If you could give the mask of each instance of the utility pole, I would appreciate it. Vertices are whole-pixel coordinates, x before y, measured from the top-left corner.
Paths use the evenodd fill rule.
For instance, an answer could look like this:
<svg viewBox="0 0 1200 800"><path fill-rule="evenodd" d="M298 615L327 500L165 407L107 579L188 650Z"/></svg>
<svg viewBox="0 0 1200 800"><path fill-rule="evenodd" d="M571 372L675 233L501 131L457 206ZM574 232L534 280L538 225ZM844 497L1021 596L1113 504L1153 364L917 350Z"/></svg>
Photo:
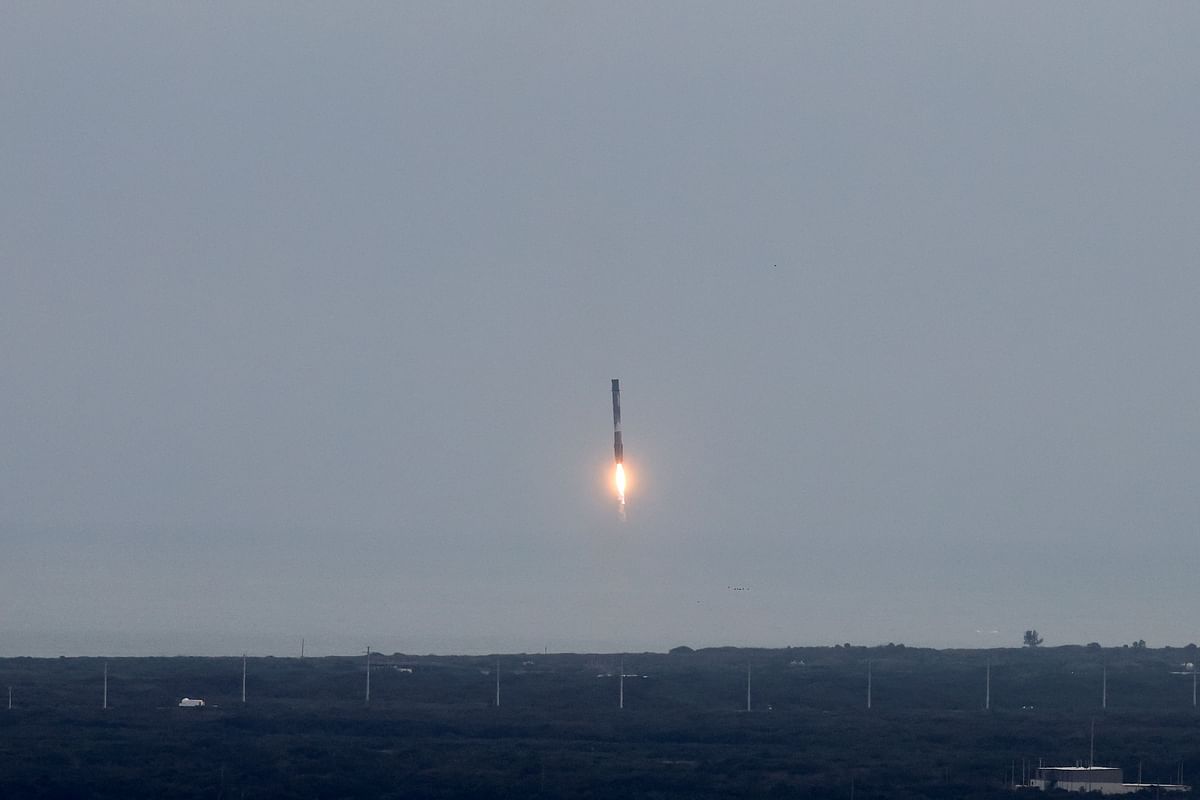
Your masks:
<svg viewBox="0 0 1200 800"><path fill-rule="evenodd" d="M624 682L624 676L623 657L620 663L619 690L619 709L623 710L624 706L624 692L623 688Z"/></svg>
<svg viewBox="0 0 1200 800"><path fill-rule="evenodd" d="M108 665L106 660L104 663L104 680L103 697L102 708L106 710L108 708L107 704L108 686Z"/></svg>
<svg viewBox="0 0 1200 800"><path fill-rule="evenodd" d="M990 658L987 663L986 674L985 704L985 710L990 710Z"/></svg>
<svg viewBox="0 0 1200 800"><path fill-rule="evenodd" d="M246 655L244 652L243 657L242 686L242 692L241 699L243 706L246 702Z"/></svg>
<svg viewBox="0 0 1200 800"><path fill-rule="evenodd" d="M1091 729L1089 753L1089 769L1094 767L1094 742L1095 722L1094 717L1091 721Z"/></svg>
<svg viewBox="0 0 1200 800"><path fill-rule="evenodd" d="M302 637L300 645L300 659L302 660L305 656L305 639Z"/></svg>
<svg viewBox="0 0 1200 800"><path fill-rule="evenodd" d="M752 710L751 699L751 666L748 661L747 666L746 700L746 711L749 712Z"/></svg>
<svg viewBox="0 0 1200 800"><path fill-rule="evenodd" d="M12 710L12 687L11 684L8 688L8 707L7 705L8 710Z"/></svg>
<svg viewBox="0 0 1200 800"><path fill-rule="evenodd" d="M1195 709L1197 705L1197 685L1196 664L1193 660L1192 670L1193 680L1192 704Z"/></svg>
<svg viewBox="0 0 1200 800"><path fill-rule="evenodd" d="M500 708L500 660L497 656L496 665L495 697L495 706Z"/></svg>
<svg viewBox="0 0 1200 800"><path fill-rule="evenodd" d="M872 707L872 661L868 658L867 704L867 708L869 711Z"/></svg>
<svg viewBox="0 0 1200 800"><path fill-rule="evenodd" d="M366 649L366 682L365 705L369 705L370 695L370 659L371 649L369 644Z"/></svg>

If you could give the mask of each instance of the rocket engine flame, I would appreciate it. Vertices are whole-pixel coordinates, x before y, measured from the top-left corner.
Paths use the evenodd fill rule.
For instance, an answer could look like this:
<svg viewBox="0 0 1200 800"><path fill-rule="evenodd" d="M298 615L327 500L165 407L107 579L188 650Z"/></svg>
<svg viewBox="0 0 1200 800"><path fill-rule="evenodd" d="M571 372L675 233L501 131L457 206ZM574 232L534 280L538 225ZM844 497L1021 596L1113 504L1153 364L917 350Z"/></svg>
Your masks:
<svg viewBox="0 0 1200 800"><path fill-rule="evenodd" d="M622 463L617 463L615 469L615 482L618 498L618 517L623 524L626 520L626 500L625 496L626 490L626 477L623 465Z"/></svg>

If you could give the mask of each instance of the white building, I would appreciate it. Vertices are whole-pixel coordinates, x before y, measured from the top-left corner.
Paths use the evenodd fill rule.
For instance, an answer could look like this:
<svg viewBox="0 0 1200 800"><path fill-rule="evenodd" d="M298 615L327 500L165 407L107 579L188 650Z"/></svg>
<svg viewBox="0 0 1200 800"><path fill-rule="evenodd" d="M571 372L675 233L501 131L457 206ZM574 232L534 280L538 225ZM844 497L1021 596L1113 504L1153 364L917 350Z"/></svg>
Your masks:
<svg viewBox="0 0 1200 800"><path fill-rule="evenodd" d="M177 704L182 708L196 708L205 706L205 701L201 699L193 699L185 697Z"/></svg>
<svg viewBox="0 0 1200 800"><path fill-rule="evenodd" d="M1176 791L1185 792L1190 790L1189 786L1178 784L1165 784L1123 783L1123 771L1118 767L1085 766L1073 766L1069 767L1043 767L1037 769L1035 778L1030 781L1031 786L1045 790L1058 788L1066 791L1097 792L1104 794L1127 794L1153 788L1162 791Z"/></svg>

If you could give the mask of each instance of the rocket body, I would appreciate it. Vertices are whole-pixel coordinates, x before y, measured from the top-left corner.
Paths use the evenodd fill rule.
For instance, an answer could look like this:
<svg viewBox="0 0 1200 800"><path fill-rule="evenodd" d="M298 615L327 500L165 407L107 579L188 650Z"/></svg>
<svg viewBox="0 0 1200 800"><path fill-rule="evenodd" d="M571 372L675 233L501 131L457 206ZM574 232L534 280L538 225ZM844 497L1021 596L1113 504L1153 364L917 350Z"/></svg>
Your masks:
<svg viewBox="0 0 1200 800"><path fill-rule="evenodd" d="M614 435L614 460L617 465L623 464L623 449L621 423L619 379L612 379L612 392Z"/></svg>
<svg viewBox="0 0 1200 800"><path fill-rule="evenodd" d="M612 379L613 420L614 426L614 481L617 492L619 518L623 523L626 519L625 504L626 479L623 464L623 451L620 404L620 388L618 379Z"/></svg>

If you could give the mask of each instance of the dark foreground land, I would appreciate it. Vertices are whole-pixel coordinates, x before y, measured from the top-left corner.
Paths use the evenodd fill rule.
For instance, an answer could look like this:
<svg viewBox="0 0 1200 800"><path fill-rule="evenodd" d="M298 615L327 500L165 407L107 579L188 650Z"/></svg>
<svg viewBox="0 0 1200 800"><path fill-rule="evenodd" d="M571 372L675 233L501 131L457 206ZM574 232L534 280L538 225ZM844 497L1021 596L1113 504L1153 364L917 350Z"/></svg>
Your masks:
<svg viewBox="0 0 1200 800"><path fill-rule="evenodd" d="M1087 762L1093 720L1096 762L1124 767L1129 782L1141 767L1146 781L1194 783L1200 776L1200 716L1193 704L1193 678L1182 665L1195 662L1196 648L1108 649L1073 647L978 651L938 651L890 646L885 648L710 649L693 652L624 655L624 710L618 709L620 656L566 654L501 656L501 706L494 707L496 657L372 656L370 706L365 705L366 658L250 658L247 665L247 704L241 702L242 658L110 658L107 711L102 709L103 659L0 659L0 797L9 798L360 798L486 798L490 797L667 798L791 797L832 798L1009 798L1011 779L1038 764ZM183 696L205 698L204 709L177 708ZM984 711L987 663L991 663L991 711ZM745 712L747 665L750 669L752 712ZM5 710L8 685L13 686L13 709ZM869 660L872 708L866 709Z"/></svg>

